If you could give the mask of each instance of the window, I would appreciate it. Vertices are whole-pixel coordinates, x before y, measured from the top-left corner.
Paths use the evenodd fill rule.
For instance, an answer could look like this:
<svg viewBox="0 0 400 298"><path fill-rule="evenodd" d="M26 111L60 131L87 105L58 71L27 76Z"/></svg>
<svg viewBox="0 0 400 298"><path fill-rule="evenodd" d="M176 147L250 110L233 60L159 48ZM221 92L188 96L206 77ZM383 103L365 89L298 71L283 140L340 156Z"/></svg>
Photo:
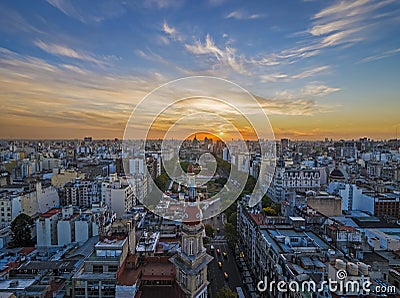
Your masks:
<svg viewBox="0 0 400 298"><path fill-rule="evenodd" d="M110 265L109 267L108 265L108 272L117 272L118 270L118 266L114 265Z"/></svg>
<svg viewBox="0 0 400 298"><path fill-rule="evenodd" d="M181 272L181 283L185 288L187 285L187 279L186 272L185 274L182 270Z"/></svg>
<svg viewBox="0 0 400 298"><path fill-rule="evenodd" d="M196 289L200 287L203 283L203 276L201 271L196 277Z"/></svg>
<svg viewBox="0 0 400 298"><path fill-rule="evenodd" d="M189 255L193 255L194 254L193 251L193 239L190 239L189 244Z"/></svg>
<svg viewBox="0 0 400 298"><path fill-rule="evenodd" d="M93 265L93 273L103 273L103 265Z"/></svg>

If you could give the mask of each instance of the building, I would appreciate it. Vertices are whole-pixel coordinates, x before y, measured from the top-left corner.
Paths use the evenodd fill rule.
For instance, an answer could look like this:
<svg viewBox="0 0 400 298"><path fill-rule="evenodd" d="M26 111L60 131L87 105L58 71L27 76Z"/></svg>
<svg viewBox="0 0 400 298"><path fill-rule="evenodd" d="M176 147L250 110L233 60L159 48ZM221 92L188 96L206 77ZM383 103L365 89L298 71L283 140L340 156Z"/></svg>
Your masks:
<svg viewBox="0 0 400 298"><path fill-rule="evenodd" d="M37 246L39 248L48 248L53 246L57 246L57 225L59 218L60 213L62 212L62 208L54 208L40 215L36 222Z"/></svg>
<svg viewBox="0 0 400 298"><path fill-rule="evenodd" d="M73 297L80 298L100 297L107 298L112 298L116 297L117 272L118 272L125 260L129 252L128 237L122 237L117 237L103 238L95 245L93 253L87 258L86 258L82 267L72 278L73 288Z"/></svg>
<svg viewBox="0 0 400 298"><path fill-rule="evenodd" d="M396 219L400 219L400 193L382 193L377 195L374 199L374 214L377 216L390 216Z"/></svg>
<svg viewBox="0 0 400 298"><path fill-rule="evenodd" d="M85 207L89 208L94 203L100 202L101 187L100 182L83 179L77 179L73 182L69 182L64 185L65 193L65 201L67 205L69 204L74 206Z"/></svg>
<svg viewBox="0 0 400 298"><path fill-rule="evenodd" d="M170 260L176 267L176 280L181 289L185 293L184 297L197 298L203 298L207 297L207 288L209 283L207 279L207 265L214 259L206 253L205 247L204 249L202 235L204 230L204 226L201 222L201 212L199 208L192 203L189 203L185 209L183 218L182 231L181 248L177 254L173 256Z"/></svg>
<svg viewBox="0 0 400 298"><path fill-rule="evenodd" d="M282 160L281 162L278 162L278 167L277 167L270 187L268 191L268 195L273 198L277 201L284 201L286 193L295 192L304 192L312 190L315 191L319 191L321 187L320 174L319 169L295 169L285 168Z"/></svg>
<svg viewBox="0 0 400 298"><path fill-rule="evenodd" d="M128 211L132 209L132 207L136 205L136 200L133 189L131 185L122 185L120 181L116 181L106 186L108 187L105 190L105 203L110 209L116 213L117 217L120 217Z"/></svg>
<svg viewBox="0 0 400 298"><path fill-rule="evenodd" d="M249 209L245 206L245 202L238 202L238 213L237 226L239 239L238 243L240 254L240 260L244 276L248 275L251 281L247 282L250 294L253 294L258 297L299 297L296 292L288 292L285 296L275 287L264 292L260 292L255 289L258 283L266 280L270 283L275 282L276 285L279 281L289 282L293 280L302 281L311 281L318 285L322 277L327 274L327 265L332 257L341 254L330 248L330 245L313 232L304 230L305 219L297 217L290 218L290 221L283 218L267 218L260 212ZM329 293L324 291L319 293L314 297L331 297ZM305 295L311 295L312 290L301 294Z"/></svg>
<svg viewBox="0 0 400 298"><path fill-rule="evenodd" d="M318 193L314 192L308 192L306 198L307 196L307 205L314 209L318 212L328 217L335 216L340 216L342 213L342 199L337 196L327 194L329 193L321 192Z"/></svg>
<svg viewBox="0 0 400 298"><path fill-rule="evenodd" d="M370 194L370 192L365 189L361 188L354 184L345 183L341 182L331 182L326 190L331 194L337 195L342 198L342 211L348 211L357 210L367 212L373 215L374 211L374 200L375 202L374 196Z"/></svg>

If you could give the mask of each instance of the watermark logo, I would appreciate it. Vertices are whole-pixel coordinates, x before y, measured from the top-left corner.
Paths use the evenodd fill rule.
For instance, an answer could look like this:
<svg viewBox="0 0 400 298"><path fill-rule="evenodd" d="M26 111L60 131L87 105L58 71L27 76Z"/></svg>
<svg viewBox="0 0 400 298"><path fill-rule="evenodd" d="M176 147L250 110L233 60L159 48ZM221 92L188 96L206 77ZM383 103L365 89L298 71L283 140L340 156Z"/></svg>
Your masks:
<svg viewBox="0 0 400 298"><path fill-rule="evenodd" d="M294 280L287 282L283 280L279 281L271 280L273 281L268 281L267 277L264 277L264 280L259 281L257 285L257 290L261 292L268 291L272 293L300 292L298 291L307 292L321 292L325 291L334 292L338 294L364 295L369 294L396 294L396 287L391 285L384 284L380 285L373 285L368 278L363 278L357 277L350 279L346 270L341 270L336 271L336 279L327 278L327 280L323 280L318 284L312 280L306 280L302 281Z"/></svg>
<svg viewBox="0 0 400 298"><path fill-rule="evenodd" d="M347 272L345 270L341 269L339 270L338 270L336 274L338 279L341 280L343 280L347 278Z"/></svg>
<svg viewBox="0 0 400 298"><path fill-rule="evenodd" d="M245 140L253 140L257 142L256 147L260 154L259 177L249 202L252 207L259 201L268 188L274 173L276 156L275 140L273 131L264 109L265 103L260 102L250 93L238 85L226 80L212 77L197 76L175 80L157 88L145 96L135 107L125 127L123 143L123 167L131 185L137 187L143 177L147 182L147 191L143 191L138 197L139 201L156 214L165 218L178 221L185 221L185 214L181 212L187 204L177 192L185 192L195 196L195 187L207 195L196 198L195 204L201 210L199 217L205 219L218 215L231 205L242 193L249 175L251 153ZM208 193L208 189L204 190L210 180L218 176L216 154L210 154L224 149L231 158L230 171L225 184L216 191ZM155 155L167 175L163 188L156 182L146 166L146 159ZM193 163L200 164L201 170L191 172L189 176L181 167L181 162L188 162L180 158L183 151L190 147L192 151L188 153ZM208 152L202 151L194 141L194 137L207 136L215 141L209 145ZM173 185L178 185L178 190L172 195L166 192Z"/></svg>

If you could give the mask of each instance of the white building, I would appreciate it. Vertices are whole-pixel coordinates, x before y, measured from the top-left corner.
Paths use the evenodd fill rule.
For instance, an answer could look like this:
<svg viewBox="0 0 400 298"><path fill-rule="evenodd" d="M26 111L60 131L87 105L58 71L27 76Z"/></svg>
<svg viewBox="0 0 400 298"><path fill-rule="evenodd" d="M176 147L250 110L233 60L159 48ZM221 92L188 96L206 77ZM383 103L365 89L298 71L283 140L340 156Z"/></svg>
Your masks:
<svg viewBox="0 0 400 298"><path fill-rule="evenodd" d="M378 229L366 229L365 234L368 244L376 250L383 250L396 251L400 249L400 229L396 228L382 228Z"/></svg>
<svg viewBox="0 0 400 298"><path fill-rule="evenodd" d="M362 188L358 188L355 184L351 184L340 182L332 182L328 185L327 192L331 194L336 194L342 198L342 210L347 211L357 210L367 212L374 215L374 197L364 193Z"/></svg>
<svg viewBox="0 0 400 298"><path fill-rule="evenodd" d="M121 185L119 181L109 185L106 190L105 203L110 209L116 213L117 217L120 217L132 208L134 205L135 198L132 187L129 185Z"/></svg>
<svg viewBox="0 0 400 298"><path fill-rule="evenodd" d="M37 245L38 248L46 248L58 245L57 244L57 223L59 219L59 215L62 211L61 208L53 208L45 213L41 214L39 218L36 221Z"/></svg>
<svg viewBox="0 0 400 298"><path fill-rule="evenodd" d="M12 199L12 219L13 219L22 213L32 216L38 213L44 213L47 211L60 205L60 203L57 189L52 186L42 187L42 183L37 182L35 186L35 190L27 193L23 193L17 196Z"/></svg>
<svg viewBox="0 0 400 298"><path fill-rule="evenodd" d="M136 158L132 159L129 159L129 173L132 174L144 174L145 172L145 160L141 158Z"/></svg>

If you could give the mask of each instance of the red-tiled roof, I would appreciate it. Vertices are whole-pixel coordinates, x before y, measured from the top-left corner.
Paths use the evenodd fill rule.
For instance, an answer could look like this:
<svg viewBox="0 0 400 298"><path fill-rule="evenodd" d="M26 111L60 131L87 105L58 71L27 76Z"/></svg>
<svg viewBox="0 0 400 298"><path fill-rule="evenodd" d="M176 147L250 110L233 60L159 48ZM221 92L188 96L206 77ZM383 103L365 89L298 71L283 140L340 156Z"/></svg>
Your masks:
<svg viewBox="0 0 400 298"><path fill-rule="evenodd" d="M256 225L261 225L265 224L264 218L263 214L259 213L257 214L249 213L249 215L253 221L254 221Z"/></svg>
<svg viewBox="0 0 400 298"><path fill-rule="evenodd" d="M37 248L33 247L23 247L18 253L21 255L25 255L25 256L29 254Z"/></svg>
<svg viewBox="0 0 400 298"><path fill-rule="evenodd" d="M49 218L58 213L62 212L62 209L60 208L53 208L51 209L46 212L40 215L42 216L40 217Z"/></svg>

